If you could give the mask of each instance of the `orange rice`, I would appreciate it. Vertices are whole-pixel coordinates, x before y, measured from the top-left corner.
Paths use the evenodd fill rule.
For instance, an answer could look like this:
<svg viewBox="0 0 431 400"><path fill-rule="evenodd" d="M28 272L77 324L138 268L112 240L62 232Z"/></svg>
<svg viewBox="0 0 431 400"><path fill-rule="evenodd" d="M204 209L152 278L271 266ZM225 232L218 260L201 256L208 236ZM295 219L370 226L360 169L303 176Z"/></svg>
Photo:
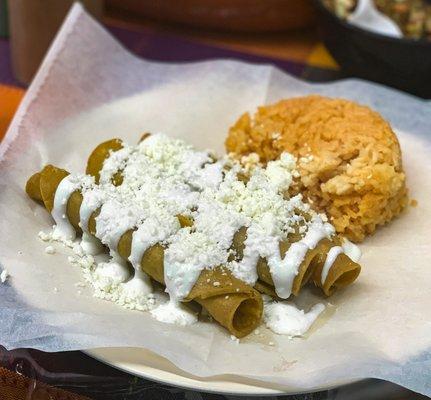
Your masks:
<svg viewBox="0 0 431 400"><path fill-rule="evenodd" d="M247 112L230 128L226 143L227 150L239 157L257 152L262 162L277 159L283 151L287 151L298 157L298 167L301 177L296 187L317 211L325 211L338 232L356 242L362 241L366 235L373 233L377 226L385 224L401 212L408 202L405 173L403 172L400 146L396 136L389 125L379 114L364 106L342 99L334 99L318 96L309 96L284 100L272 105L259 107L253 118Z"/></svg>

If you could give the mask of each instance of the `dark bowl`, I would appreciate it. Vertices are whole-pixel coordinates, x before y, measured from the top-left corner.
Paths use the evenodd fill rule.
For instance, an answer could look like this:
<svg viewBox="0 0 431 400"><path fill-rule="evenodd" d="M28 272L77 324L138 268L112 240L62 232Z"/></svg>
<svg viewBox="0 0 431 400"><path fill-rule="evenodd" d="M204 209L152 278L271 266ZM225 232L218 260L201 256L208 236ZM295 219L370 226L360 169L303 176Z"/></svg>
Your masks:
<svg viewBox="0 0 431 400"><path fill-rule="evenodd" d="M419 40L402 38L398 39L385 36L356 27L339 18L322 4L321 0L314 0L319 15L319 28L324 42L329 51L342 68L345 73L349 75L382 83L411 93L426 98L431 98L431 41L423 39Z"/></svg>

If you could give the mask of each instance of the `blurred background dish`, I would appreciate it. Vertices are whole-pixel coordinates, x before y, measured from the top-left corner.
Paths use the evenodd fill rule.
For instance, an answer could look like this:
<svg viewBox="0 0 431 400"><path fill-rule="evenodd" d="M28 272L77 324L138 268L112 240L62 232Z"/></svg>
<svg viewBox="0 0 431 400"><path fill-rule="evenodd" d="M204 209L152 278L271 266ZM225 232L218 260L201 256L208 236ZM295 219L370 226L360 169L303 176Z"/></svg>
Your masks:
<svg viewBox="0 0 431 400"><path fill-rule="evenodd" d="M380 12L390 18L401 30L405 37L416 39L422 38L431 40L431 2L428 0L369 0L375 7ZM323 4L332 11L339 17L343 19L348 19L357 8L361 0L322 0Z"/></svg>
<svg viewBox="0 0 431 400"><path fill-rule="evenodd" d="M144 0L81 0L93 15L106 22L128 27L132 25L148 36L144 39L135 39L140 43L137 49L132 50L147 58L162 61L191 61L216 57L229 58L239 56L247 61L268 62L305 79L322 81L350 77L356 77L371 80L403 90L422 97L431 97L431 40L423 39L431 30L426 18L431 7L425 0L373 0L380 11L390 16L402 29L404 34L415 38L394 39L353 26L347 20L348 16L354 9L359 0L179 0L175 2ZM28 2L24 0L9 0L10 42L13 71L16 79L22 84L29 84L58 28L73 0L51 0ZM0 34L6 35L6 0L0 0ZM210 43L213 48L204 51L188 44L188 40ZM134 34L121 32L114 28L120 39L131 40ZM318 24L325 47L317 43L316 24ZM180 45L173 45L171 39L175 36L175 41L184 39ZM250 53L261 56L252 60ZM419 3L424 5L423 9L416 8ZM149 32L158 32L157 37Z"/></svg>
<svg viewBox="0 0 431 400"><path fill-rule="evenodd" d="M201 28L230 31L253 32L265 32L301 28L308 26L313 23L315 15L314 9L310 0L178 0L174 2L170 1L138 0L106 0L107 7L134 13L134 14L164 22L173 22Z"/></svg>
<svg viewBox="0 0 431 400"><path fill-rule="evenodd" d="M371 32L357 27L340 18L323 4L322 0L313 0L319 15L319 28L325 45L331 54L340 65L347 75L370 80L388 85L422 97L431 97L431 41L426 39L394 38Z"/></svg>

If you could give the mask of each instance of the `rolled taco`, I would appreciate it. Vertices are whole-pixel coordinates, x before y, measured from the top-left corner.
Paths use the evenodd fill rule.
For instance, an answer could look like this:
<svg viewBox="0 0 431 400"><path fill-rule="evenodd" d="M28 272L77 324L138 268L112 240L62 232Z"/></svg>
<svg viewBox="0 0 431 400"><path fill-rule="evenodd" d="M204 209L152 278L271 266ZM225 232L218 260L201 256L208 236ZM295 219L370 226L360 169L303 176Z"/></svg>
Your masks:
<svg viewBox="0 0 431 400"><path fill-rule="evenodd" d="M145 134L137 146L129 146L116 138L98 145L87 161L86 175L73 174L49 164L27 181L26 190L31 198L43 204L57 222L53 235L68 240L74 239L76 234L99 239L110 253L113 260L120 258L134 267L135 275L126 285L137 283L144 292L150 278L163 285L174 303L195 301L205 308L212 317L237 337L244 337L261 323L263 305L261 292L280 300L298 295L303 286L311 281L327 295L354 282L360 271L359 264L348 256L341 239L334 234L334 229L322 216L312 212L299 195L291 198L285 195L294 173L294 160L288 154L264 168L260 167L250 170L227 158L218 160L208 152L197 151L183 142L158 135Z"/></svg>
<svg viewBox="0 0 431 400"><path fill-rule="evenodd" d="M248 285L233 276L229 271L222 267L210 269L204 269L190 292L182 301L186 302L195 301L207 310L209 314L232 334L239 338L244 337L255 329L261 322L263 306L261 294ZM26 191L31 198L37 201L42 201L49 213L53 210L55 194L59 184L69 173L64 170L48 164L39 172L33 175L27 182ZM150 247L144 254L140 264L143 271L160 284L164 284L164 246L157 244ZM77 232L81 232L80 221L80 209L83 197L79 190L72 192L67 203L67 218ZM127 261L130 255L133 231L129 230L120 237L116 252ZM88 224L88 232L97 238L96 225L96 217L101 210L97 209L90 217ZM181 217L185 227L188 222L187 217Z"/></svg>
<svg viewBox="0 0 431 400"><path fill-rule="evenodd" d="M298 272L294 279L292 289L292 295L298 296L302 287L311 281L324 292L326 296L332 295L335 291L351 284L356 280L360 273L361 266L346 255L342 247L342 240L336 236L330 240L326 238L321 239L317 245L312 249L308 250L298 269ZM257 264L258 280L254 287L260 292L275 298L279 297L275 291L274 284L267 259L260 257ZM233 240L232 247L237 258L241 260L243 256L244 245L247 235L247 229L243 228L236 232ZM283 258L292 244L301 240L301 235L297 234L290 234L287 239L279 242L280 252Z"/></svg>
<svg viewBox="0 0 431 400"><path fill-rule="evenodd" d="M346 254L342 244L344 240L336 235L323 235L312 247L307 250L295 273L290 292L295 296L299 295L300 290L310 281L324 292L325 296L330 296L335 291L351 284L356 280L360 273L361 269L360 265ZM97 178L103 167L104 162L112 152L117 151L123 147L121 139L112 139L98 146L89 157L87 165L87 173ZM270 268L267 259L260 256L256 265L258 278L254 286L258 291L276 298L281 298L276 292ZM232 242L232 249L237 260L242 261L247 235L247 227L242 227L234 234ZM300 226L295 226L295 231L279 242L279 249L281 258L285 257L293 243L300 243L307 232L299 233ZM238 179L244 182L248 182L248 177L244 173L238 172ZM116 182L122 182L121 170L114 175ZM148 133L142 136L141 141L149 137ZM305 215L305 219L309 220L311 215ZM190 218L187 222L192 225ZM229 169L228 164L224 169Z"/></svg>

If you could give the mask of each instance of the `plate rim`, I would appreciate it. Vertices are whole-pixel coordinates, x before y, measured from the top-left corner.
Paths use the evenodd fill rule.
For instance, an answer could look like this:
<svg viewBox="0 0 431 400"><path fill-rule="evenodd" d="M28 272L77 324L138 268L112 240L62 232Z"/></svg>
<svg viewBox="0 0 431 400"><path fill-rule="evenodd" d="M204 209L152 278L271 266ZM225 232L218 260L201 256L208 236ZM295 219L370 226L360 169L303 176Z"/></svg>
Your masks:
<svg viewBox="0 0 431 400"><path fill-rule="evenodd" d="M184 389L216 394L231 395L264 396L296 395L313 392L328 390L341 386L356 383L363 379L353 379L345 380L328 385L314 387L306 389L294 388L282 385L268 383L268 385L274 385L274 388L269 387L265 387L265 382L261 382L262 386L259 385L259 381L246 378L243 378L250 383L222 379L217 376L207 378L194 376L182 370L167 359L143 347L104 347L91 349L81 350L86 354L100 362L127 373L146 379ZM134 352L139 351L148 356L152 357L162 363L168 364L167 367L174 368L179 371L172 371L152 365L148 358L143 357L141 362L137 363L133 361L118 360L114 354L119 351L123 352L132 351Z"/></svg>

